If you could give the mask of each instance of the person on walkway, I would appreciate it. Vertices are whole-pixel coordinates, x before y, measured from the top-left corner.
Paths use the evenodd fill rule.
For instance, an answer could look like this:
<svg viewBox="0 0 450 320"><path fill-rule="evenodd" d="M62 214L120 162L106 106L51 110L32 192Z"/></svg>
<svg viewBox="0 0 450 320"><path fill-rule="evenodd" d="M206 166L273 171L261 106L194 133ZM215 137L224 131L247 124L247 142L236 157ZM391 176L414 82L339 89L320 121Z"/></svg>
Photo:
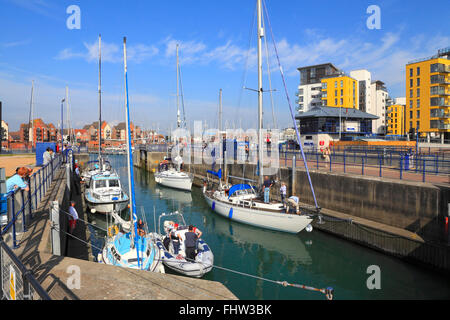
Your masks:
<svg viewBox="0 0 450 320"><path fill-rule="evenodd" d="M75 164L73 175L74 184L77 195L79 195L81 194L80 190L81 190L81 180L80 172L79 168L77 164Z"/></svg>
<svg viewBox="0 0 450 320"><path fill-rule="evenodd" d="M190 225L187 232L184 234L185 242L185 248L186 258L189 262L195 260L196 252L196 248L197 244L198 236L194 231L194 226Z"/></svg>
<svg viewBox="0 0 450 320"><path fill-rule="evenodd" d="M281 201L283 204L284 207L285 205L285 203L287 191L286 184L283 182L282 181L280 189Z"/></svg>
<svg viewBox="0 0 450 320"><path fill-rule="evenodd" d="M53 158L53 151L49 146L43 154L43 164L44 166L51 162L51 161Z"/></svg>
<svg viewBox="0 0 450 320"><path fill-rule="evenodd" d="M300 214L299 205L299 198L296 196L291 196L287 201L288 208L287 211L288 213L290 210L290 208L292 208L294 209L296 214Z"/></svg>
<svg viewBox="0 0 450 320"><path fill-rule="evenodd" d="M16 170L16 174L9 178L6 182L6 192L8 193L12 191L14 191L19 188L25 190L25 191L29 191L29 187L25 180L28 177L29 173L29 169L25 167L21 167Z"/></svg>
<svg viewBox="0 0 450 320"><path fill-rule="evenodd" d="M330 155L331 153L329 147L326 147L323 152L323 157L326 163L329 163L330 161Z"/></svg>
<svg viewBox="0 0 450 320"><path fill-rule="evenodd" d="M76 226L76 223L78 219L78 214L75 208L76 203L75 201L71 201L70 203L69 212L69 233L72 234Z"/></svg>
<svg viewBox="0 0 450 320"><path fill-rule="evenodd" d="M263 187L264 197L264 201L265 203L269 203L270 201L270 188L272 187L273 183L269 178L270 177L266 176L264 178Z"/></svg>

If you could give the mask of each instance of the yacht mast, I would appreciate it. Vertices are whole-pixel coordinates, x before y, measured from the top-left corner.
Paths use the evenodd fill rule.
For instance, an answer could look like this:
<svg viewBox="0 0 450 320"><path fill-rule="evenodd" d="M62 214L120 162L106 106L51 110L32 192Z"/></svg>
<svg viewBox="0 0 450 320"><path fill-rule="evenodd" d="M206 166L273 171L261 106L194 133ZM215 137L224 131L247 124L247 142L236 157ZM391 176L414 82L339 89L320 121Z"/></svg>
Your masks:
<svg viewBox="0 0 450 320"><path fill-rule="evenodd" d="M99 34L99 59L98 88L98 94L99 114L98 134L99 150L98 148L99 156L98 154L99 162L99 167L102 168L101 157L101 128L102 124L101 113L101 35Z"/></svg>
<svg viewBox="0 0 450 320"><path fill-rule="evenodd" d="M179 103L179 52L178 54L179 49L179 45L177 43L176 47L177 65L177 102L177 128L180 128L181 126L180 112Z"/></svg>
<svg viewBox="0 0 450 320"><path fill-rule="evenodd" d="M262 42L261 40L264 36L264 30L262 27L262 11L261 0L258 0L257 5L257 14L258 36L258 43L257 47L258 55L258 157L259 179L260 185L264 184L263 183L263 164L262 160L263 150L262 127L263 117L263 99L262 76Z"/></svg>

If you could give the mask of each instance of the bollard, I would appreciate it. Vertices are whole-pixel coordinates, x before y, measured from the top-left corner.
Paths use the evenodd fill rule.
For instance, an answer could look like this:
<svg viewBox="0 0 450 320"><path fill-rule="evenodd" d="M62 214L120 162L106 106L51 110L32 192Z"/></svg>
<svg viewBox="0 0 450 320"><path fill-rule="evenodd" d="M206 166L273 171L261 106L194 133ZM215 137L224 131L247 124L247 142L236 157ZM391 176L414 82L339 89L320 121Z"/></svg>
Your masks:
<svg viewBox="0 0 450 320"><path fill-rule="evenodd" d="M60 232L59 209L59 205L58 201L53 201L50 207L51 227L52 254L60 256L61 254L61 249Z"/></svg>

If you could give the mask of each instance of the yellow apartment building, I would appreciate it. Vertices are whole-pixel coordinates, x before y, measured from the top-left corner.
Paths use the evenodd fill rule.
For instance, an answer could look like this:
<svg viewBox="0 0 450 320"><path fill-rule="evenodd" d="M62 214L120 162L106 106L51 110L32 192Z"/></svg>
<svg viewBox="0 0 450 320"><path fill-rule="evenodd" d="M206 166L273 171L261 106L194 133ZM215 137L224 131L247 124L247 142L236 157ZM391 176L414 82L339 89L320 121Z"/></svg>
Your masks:
<svg viewBox="0 0 450 320"><path fill-rule="evenodd" d="M358 81L348 76L344 75L336 75L338 76L326 77L321 80L322 85L322 89L321 91L322 95L321 99L324 106L333 107L350 108L355 109L359 109L358 104Z"/></svg>
<svg viewBox="0 0 450 320"><path fill-rule="evenodd" d="M432 57L413 61L406 65L406 108L405 113L406 133L412 131L419 132L422 137L433 138L441 137L442 143L444 139L450 139L450 47L438 51L438 54Z"/></svg>
<svg viewBox="0 0 450 320"><path fill-rule="evenodd" d="M404 116L405 106L401 104L395 104L387 106L387 127L386 134L389 135L405 135L406 133L405 129Z"/></svg>

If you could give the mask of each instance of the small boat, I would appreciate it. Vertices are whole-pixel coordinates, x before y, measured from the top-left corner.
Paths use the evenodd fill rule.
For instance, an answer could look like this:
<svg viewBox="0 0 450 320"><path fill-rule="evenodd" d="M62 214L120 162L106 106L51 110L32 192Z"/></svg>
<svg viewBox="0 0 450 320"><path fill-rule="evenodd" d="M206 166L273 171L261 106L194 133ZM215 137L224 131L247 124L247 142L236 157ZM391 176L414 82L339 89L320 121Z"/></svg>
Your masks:
<svg viewBox="0 0 450 320"><path fill-rule="evenodd" d="M187 191L191 191L192 187L193 178L193 174L181 171L182 158L180 154L179 146L173 146L177 148L177 156L172 160L167 156L163 162L164 166L159 165L158 171L155 175L155 182L164 186ZM179 72L178 49L178 44L177 46L177 128L181 128L181 124L183 121L183 126L187 125L185 119L182 121L180 117L179 95L179 78L180 72ZM183 103L183 111L184 109L184 101Z"/></svg>
<svg viewBox="0 0 450 320"><path fill-rule="evenodd" d="M93 213L97 212L100 213L110 213L114 211L120 212L126 208L129 202L129 198L122 188L119 176L117 174L105 171L100 174L93 175L90 179L90 187L85 190L85 199L87 206L91 211Z"/></svg>
<svg viewBox="0 0 450 320"><path fill-rule="evenodd" d="M170 169L155 173L155 182L161 185L168 187L182 190L187 191L191 191L193 179L193 175L189 173L177 170L174 168L170 168Z"/></svg>
<svg viewBox="0 0 450 320"><path fill-rule="evenodd" d="M173 243L170 237L171 227L173 221L167 220L164 223L164 234L154 232L154 238L159 249L163 252L162 259L163 264L169 269L187 276L199 278L201 277L212 269L214 261L214 256L210 248L204 240L198 238L195 261L191 261L186 258L185 249L183 241L180 241L179 253L175 253ZM177 228L178 232L182 234L188 231L187 227L182 214L177 211L173 213L160 215L158 225L160 230L162 218L167 218L176 217L180 219L179 227Z"/></svg>
<svg viewBox="0 0 450 320"><path fill-rule="evenodd" d="M126 37L123 41L124 51L124 64L125 86L126 110L125 109L126 123L127 157L128 183L130 198L130 220L128 224L130 231L124 230L124 224L119 222L121 229L116 225L111 226L108 230L108 237L105 242L102 252L97 255L98 262L116 266L156 272L164 273L164 267L162 263L162 252L157 246L153 235L146 230L138 228L138 221L136 213L136 204L134 188L134 180L130 123L129 110L128 89L126 57Z"/></svg>

